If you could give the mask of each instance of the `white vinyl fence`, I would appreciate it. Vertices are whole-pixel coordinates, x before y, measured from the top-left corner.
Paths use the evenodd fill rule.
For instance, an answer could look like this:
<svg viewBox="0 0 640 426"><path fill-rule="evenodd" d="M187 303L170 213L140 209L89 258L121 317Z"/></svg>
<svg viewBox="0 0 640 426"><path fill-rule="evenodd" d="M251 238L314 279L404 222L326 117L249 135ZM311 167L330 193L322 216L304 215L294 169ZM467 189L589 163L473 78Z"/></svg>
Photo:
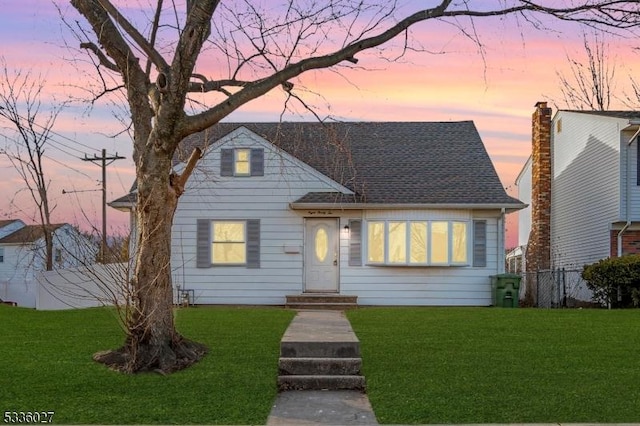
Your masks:
<svg viewBox="0 0 640 426"><path fill-rule="evenodd" d="M19 276L6 280L0 280L0 300L16 304L17 306L35 308L36 304L37 292L38 283L31 278Z"/></svg>
<svg viewBox="0 0 640 426"><path fill-rule="evenodd" d="M58 310L113 305L116 301L121 302L126 299L126 293L128 278L128 265L124 262L114 264L95 264L88 267L73 268L54 271L47 271L40 273L37 277L35 308L39 310Z"/></svg>

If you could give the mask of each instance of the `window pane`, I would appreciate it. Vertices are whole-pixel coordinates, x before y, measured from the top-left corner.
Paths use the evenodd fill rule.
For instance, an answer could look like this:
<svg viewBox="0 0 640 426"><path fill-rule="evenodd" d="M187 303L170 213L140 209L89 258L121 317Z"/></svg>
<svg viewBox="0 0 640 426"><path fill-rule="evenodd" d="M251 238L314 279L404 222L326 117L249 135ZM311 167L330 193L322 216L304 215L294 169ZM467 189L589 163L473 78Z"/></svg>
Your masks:
<svg viewBox="0 0 640 426"><path fill-rule="evenodd" d="M246 259L245 222L212 222L212 250L211 255L213 264L242 264L246 263Z"/></svg>
<svg viewBox="0 0 640 426"><path fill-rule="evenodd" d="M247 162L236 162L235 165L235 174L238 175L249 174L250 172L249 167L249 163Z"/></svg>
<svg viewBox="0 0 640 426"><path fill-rule="evenodd" d="M389 222L389 263L406 263L406 222Z"/></svg>
<svg viewBox="0 0 640 426"><path fill-rule="evenodd" d="M453 222L452 227L453 236L452 237L452 262L459 263L467 263L467 223L463 222Z"/></svg>
<svg viewBox="0 0 640 426"><path fill-rule="evenodd" d="M431 222L431 263L448 263L448 222Z"/></svg>
<svg viewBox="0 0 640 426"><path fill-rule="evenodd" d="M250 149L235 149L235 170L234 175L250 175Z"/></svg>
<svg viewBox="0 0 640 426"><path fill-rule="evenodd" d="M327 257L329 247L328 244L328 236L326 231L322 228L317 230L315 237L315 252L316 258L318 262L323 263Z"/></svg>
<svg viewBox="0 0 640 426"><path fill-rule="evenodd" d="M427 263L427 226L425 222L411 222L410 227L410 263Z"/></svg>
<svg viewBox="0 0 640 426"><path fill-rule="evenodd" d="M384 262L384 247L385 243L384 232L384 222L368 222L368 262L376 262L380 263Z"/></svg>
<svg viewBox="0 0 640 426"><path fill-rule="evenodd" d="M245 229L244 231L245 223L243 222L213 222L213 242L245 242Z"/></svg>
<svg viewBox="0 0 640 426"><path fill-rule="evenodd" d="M236 150L236 161L244 162L248 162L249 160L249 150L245 149L240 149Z"/></svg>
<svg viewBox="0 0 640 426"><path fill-rule="evenodd" d="M246 248L244 243L214 243L212 253L213 263L218 264L242 264L246 263Z"/></svg>

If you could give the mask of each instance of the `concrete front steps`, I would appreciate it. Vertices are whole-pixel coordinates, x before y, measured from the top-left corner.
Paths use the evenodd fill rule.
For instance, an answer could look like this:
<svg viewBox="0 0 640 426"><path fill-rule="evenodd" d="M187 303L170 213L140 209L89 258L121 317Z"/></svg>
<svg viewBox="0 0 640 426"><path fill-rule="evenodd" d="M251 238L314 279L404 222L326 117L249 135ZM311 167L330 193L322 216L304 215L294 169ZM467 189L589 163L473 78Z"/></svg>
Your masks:
<svg viewBox="0 0 640 426"><path fill-rule="evenodd" d="M298 310L302 309L325 310L343 310L357 308L357 296L344 295L332 293L302 293L304 294L292 295L287 295L285 307L290 309L294 309Z"/></svg>
<svg viewBox="0 0 640 426"><path fill-rule="evenodd" d="M299 311L282 338L279 365L278 387L280 391L293 390L354 390L365 391L365 379L360 373L362 363L359 347L359 342L343 312L339 311L308 311Z"/></svg>

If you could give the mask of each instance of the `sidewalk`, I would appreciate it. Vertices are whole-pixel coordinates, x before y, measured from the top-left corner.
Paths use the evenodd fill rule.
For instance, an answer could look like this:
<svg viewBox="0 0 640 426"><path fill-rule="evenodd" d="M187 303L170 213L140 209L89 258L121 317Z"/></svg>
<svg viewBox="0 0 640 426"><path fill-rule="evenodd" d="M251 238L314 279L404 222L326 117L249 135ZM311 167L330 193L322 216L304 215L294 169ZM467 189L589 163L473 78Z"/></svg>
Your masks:
<svg viewBox="0 0 640 426"><path fill-rule="evenodd" d="M280 393L277 397L266 425L276 426L287 425L378 425L367 395L357 391L317 391L307 390L305 391L288 391Z"/></svg>
<svg viewBox="0 0 640 426"><path fill-rule="evenodd" d="M376 419L367 396L362 392L351 390L289 390L278 394L267 421L267 425L378 425ZM281 357L283 350L291 351L295 344L302 344L306 351L314 351L325 343L327 347L338 349L339 342L359 342L353 331L349 322L342 311L299 311L282 338L281 347Z"/></svg>

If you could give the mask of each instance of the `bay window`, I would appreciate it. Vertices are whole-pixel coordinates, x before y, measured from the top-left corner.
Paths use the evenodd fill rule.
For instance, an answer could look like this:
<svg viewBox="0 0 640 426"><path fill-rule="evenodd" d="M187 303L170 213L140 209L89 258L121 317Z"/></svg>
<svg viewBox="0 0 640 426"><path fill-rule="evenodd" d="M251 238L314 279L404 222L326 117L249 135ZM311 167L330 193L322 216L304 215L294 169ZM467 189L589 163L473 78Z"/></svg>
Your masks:
<svg viewBox="0 0 640 426"><path fill-rule="evenodd" d="M468 265L470 257L469 236L470 229L469 222L463 221L382 221L373 220L367 222L367 260L369 264L400 265L412 265L419 266L432 265L436 266L463 265Z"/></svg>

